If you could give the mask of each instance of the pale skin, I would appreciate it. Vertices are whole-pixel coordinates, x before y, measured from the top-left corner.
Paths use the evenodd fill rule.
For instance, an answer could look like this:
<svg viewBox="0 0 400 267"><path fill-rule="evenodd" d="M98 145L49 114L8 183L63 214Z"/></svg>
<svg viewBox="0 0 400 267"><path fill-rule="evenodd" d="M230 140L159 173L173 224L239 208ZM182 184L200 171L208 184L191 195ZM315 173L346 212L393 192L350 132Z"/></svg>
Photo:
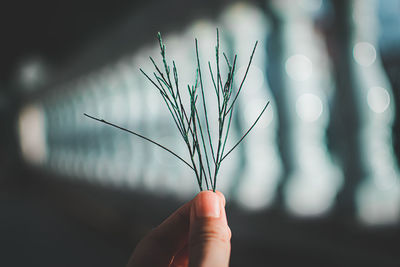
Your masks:
<svg viewBox="0 0 400 267"><path fill-rule="evenodd" d="M162 223L143 238L136 247L129 261L127 267L143 267L147 266L156 267L184 267L188 266L193 267L225 267L229 265L231 232L228 226L225 210L225 199L222 192L202 191L192 200L183 205Z"/></svg>

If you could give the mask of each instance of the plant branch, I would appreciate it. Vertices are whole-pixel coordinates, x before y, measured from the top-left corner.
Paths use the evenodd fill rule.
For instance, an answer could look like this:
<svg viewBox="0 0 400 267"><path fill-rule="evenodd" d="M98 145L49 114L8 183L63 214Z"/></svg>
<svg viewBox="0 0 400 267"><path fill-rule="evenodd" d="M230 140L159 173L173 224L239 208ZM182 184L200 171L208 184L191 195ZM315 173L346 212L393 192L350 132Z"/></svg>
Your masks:
<svg viewBox="0 0 400 267"><path fill-rule="evenodd" d="M152 143L170 153L180 160L193 170L195 169L187 162L181 157L171 150L164 146L154 141L149 138L137 133L122 127L109 122L102 119L97 118L84 113L84 115L91 119L95 120L108 125L119 129L132 134L145 140Z"/></svg>
<svg viewBox="0 0 400 267"><path fill-rule="evenodd" d="M270 102L268 101L266 105L265 105L263 109L255 121L252 125L241 138L226 154L222 157L221 162L238 146L249 133L257 123L261 117L268 106Z"/></svg>

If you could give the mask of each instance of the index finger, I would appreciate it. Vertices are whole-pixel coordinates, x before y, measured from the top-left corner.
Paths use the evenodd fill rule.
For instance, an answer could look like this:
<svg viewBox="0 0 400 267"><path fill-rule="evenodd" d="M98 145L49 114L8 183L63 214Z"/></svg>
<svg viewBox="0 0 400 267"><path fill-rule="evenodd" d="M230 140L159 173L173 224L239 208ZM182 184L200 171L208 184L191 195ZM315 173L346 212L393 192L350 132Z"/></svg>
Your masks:
<svg viewBox="0 0 400 267"><path fill-rule="evenodd" d="M141 266L149 266L153 267L162 266L169 266L177 252L181 250L187 242L189 228L190 208L192 201L189 201L177 210L162 223L141 240L137 246L127 266L132 267Z"/></svg>

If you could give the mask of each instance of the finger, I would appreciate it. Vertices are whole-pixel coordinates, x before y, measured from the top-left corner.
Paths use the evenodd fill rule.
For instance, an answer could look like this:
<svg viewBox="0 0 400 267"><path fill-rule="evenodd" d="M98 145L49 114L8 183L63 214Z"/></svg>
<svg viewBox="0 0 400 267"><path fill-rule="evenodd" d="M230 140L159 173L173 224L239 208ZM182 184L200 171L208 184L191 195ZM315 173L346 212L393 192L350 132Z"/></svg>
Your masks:
<svg viewBox="0 0 400 267"><path fill-rule="evenodd" d="M182 250L178 252L175 256L171 265L169 266L172 267L188 267L189 262L189 258L188 247L186 244Z"/></svg>
<svg viewBox="0 0 400 267"><path fill-rule="evenodd" d="M219 196L219 197L222 203L222 206L225 207L226 203L226 201L225 196L222 194L223 193L217 190L216 191L215 193Z"/></svg>
<svg viewBox="0 0 400 267"><path fill-rule="evenodd" d="M189 223L191 200L176 211L161 224L141 240L137 246L127 266L132 267L142 267L149 266L153 267L162 266L169 266L175 254L182 249L187 242L189 227Z"/></svg>
<svg viewBox="0 0 400 267"><path fill-rule="evenodd" d="M190 214L189 247L189 266L194 267L204 266L211 267L215 266L222 267L229 265L230 249L230 230L227 223L224 206L225 200L222 194L209 191L204 191L199 193L194 200Z"/></svg>
<svg viewBox="0 0 400 267"><path fill-rule="evenodd" d="M222 218L225 223L227 226L227 227L229 238L230 241L232 235L231 230L228 224L227 219L225 207L226 205L226 200L224 196L220 191L216 191L216 192L220 198L221 199L222 207L223 207L222 210Z"/></svg>

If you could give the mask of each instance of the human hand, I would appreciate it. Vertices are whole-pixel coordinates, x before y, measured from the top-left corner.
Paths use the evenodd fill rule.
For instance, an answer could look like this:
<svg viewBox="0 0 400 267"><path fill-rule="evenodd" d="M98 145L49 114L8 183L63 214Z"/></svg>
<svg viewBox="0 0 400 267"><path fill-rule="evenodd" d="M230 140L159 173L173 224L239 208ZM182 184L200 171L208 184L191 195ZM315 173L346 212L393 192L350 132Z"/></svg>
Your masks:
<svg viewBox="0 0 400 267"><path fill-rule="evenodd" d="M127 267L143 267L147 266L156 267L178 267L184 266L197 267L204 266L211 267L216 266L221 267L225 267L229 265L231 231L227 224L225 209L225 199L222 192L202 191L192 200L185 204L176 211L161 224L142 239L137 246L132 255Z"/></svg>

